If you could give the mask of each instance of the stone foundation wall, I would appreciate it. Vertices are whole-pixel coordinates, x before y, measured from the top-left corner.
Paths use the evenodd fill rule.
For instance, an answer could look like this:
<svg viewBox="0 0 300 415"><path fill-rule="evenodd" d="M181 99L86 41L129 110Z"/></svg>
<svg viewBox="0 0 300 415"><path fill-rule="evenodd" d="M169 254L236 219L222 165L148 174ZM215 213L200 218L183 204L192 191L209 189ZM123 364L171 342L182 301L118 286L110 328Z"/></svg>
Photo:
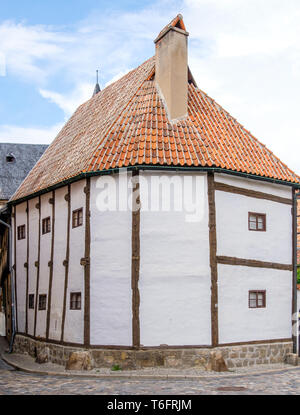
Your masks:
<svg viewBox="0 0 300 415"><path fill-rule="evenodd" d="M292 342L267 343L261 344L219 347L214 349L209 348L189 349L162 349L162 348L143 350L124 350L102 349L89 349L59 345L36 340L22 335L16 335L13 350L16 353L26 353L35 358L37 353L48 349L49 361L61 365L65 365L68 360L71 353L81 351L88 351L90 355L93 367L98 368L110 368L114 365L119 365L123 370L151 367L180 368L189 368L193 367L204 368L208 362L210 354L213 350L221 350L228 367L229 368L284 362L288 354L292 353Z"/></svg>

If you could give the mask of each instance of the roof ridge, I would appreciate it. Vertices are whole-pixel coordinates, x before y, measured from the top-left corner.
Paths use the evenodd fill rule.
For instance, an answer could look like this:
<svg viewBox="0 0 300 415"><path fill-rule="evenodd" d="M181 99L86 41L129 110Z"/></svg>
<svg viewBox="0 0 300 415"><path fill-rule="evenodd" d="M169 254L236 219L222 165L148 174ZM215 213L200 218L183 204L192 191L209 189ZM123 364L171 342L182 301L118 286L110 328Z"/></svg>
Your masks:
<svg viewBox="0 0 300 415"><path fill-rule="evenodd" d="M92 160L87 167L86 171L91 171L94 167L97 161L96 157L95 155L98 150L99 152L104 143L105 138L107 140L109 134L126 109L131 105L134 98L147 80L145 78L138 87L135 92L130 99L124 106L121 111L117 114L115 118L111 124L106 131L100 144L98 144L94 151L92 153ZM151 69L150 74L153 69L151 67Z"/></svg>
<svg viewBox="0 0 300 415"><path fill-rule="evenodd" d="M89 102L95 99L99 99L102 95L103 97L105 90L107 94L107 90L113 88L117 83L122 81L125 77L127 77L134 72L138 71L142 66L144 66L150 61L155 59L155 56L152 56L137 67L131 70L118 79L108 85L97 93L98 94L93 95L87 100L78 106L74 113L72 114L71 118L73 117L78 110L84 106ZM153 72L153 67L152 70Z"/></svg>
<svg viewBox="0 0 300 415"><path fill-rule="evenodd" d="M153 56L148 59L135 68L131 70L118 79L114 81L109 84L104 88L97 94L96 95L98 99L104 91L111 87L115 86L115 84L121 81L126 77L127 77L134 72L136 72L142 67L146 65L150 61L155 59L155 56ZM96 96L91 96L86 102L80 105L83 105L90 100L94 99L95 97ZM151 71L149 72L149 76L153 70L153 68L151 68Z"/></svg>

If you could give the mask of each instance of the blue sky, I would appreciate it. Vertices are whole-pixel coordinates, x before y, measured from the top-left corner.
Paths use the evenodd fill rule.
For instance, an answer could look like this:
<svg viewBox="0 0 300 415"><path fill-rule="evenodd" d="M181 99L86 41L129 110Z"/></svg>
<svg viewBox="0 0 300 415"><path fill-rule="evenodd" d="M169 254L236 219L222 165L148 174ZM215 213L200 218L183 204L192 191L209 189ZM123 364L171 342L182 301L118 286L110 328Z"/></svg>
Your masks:
<svg viewBox="0 0 300 415"><path fill-rule="evenodd" d="M19 142L50 143L77 106L89 98L93 91L96 69L100 69L100 83L102 88L135 67L154 54L153 40L162 28L178 13L182 13L189 34L189 64L199 87L215 99L296 172L300 174L300 163L298 153L300 146L299 108L298 99L300 88L300 0L283 1L279 0L182 0L139 1L131 0L118 1L66 0L17 0L13 2L1 1L0 18L0 142Z"/></svg>
<svg viewBox="0 0 300 415"><path fill-rule="evenodd" d="M64 26L73 24L85 17L93 13L93 11L105 13L113 11L128 10L134 11L143 9L145 6L150 5L153 1L127 0L113 0L98 1L92 0L33 0L14 0L14 2L7 1L1 2L1 20L8 20L12 19L21 20L25 20L30 24L36 24L59 25Z"/></svg>

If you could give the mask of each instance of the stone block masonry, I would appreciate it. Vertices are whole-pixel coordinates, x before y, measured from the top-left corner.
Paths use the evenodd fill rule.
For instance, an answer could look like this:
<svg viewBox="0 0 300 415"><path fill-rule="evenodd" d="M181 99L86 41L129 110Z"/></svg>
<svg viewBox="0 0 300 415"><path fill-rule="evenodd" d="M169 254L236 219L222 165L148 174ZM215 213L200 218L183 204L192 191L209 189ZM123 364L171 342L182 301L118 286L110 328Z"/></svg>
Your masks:
<svg viewBox="0 0 300 415"><path fill-rule="evenodd" d="M228 346L213 348L177 348L179 349L155 348L138 350L126 349L108 349L76 347L61 345L33 339L29 337L18 334L15 338L14 345L14 353L27 354L34 357L48 347L48 361L65 366L72 352L87 351L90 355L93 368L110 368L115 365L119 365L121 369L128 370L140 369L149 367L182 368L197 368L201 369L205 368L209 360L210 353L214 350L220 350L228 367L232 369L263 364L284 363L287 357L292 351L292 341L273 343L252 344L244 345Z"/></svg>

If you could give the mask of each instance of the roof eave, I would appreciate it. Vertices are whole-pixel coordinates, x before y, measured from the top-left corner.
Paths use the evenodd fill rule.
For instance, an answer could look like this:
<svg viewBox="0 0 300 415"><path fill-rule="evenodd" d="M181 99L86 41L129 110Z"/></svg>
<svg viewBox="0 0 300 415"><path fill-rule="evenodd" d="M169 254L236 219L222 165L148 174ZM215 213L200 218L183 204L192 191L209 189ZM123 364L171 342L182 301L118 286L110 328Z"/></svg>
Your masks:
<svg viewBox="0 0 300 415"><path fill-rule="evenodd" d="M181 171L188 171L207 172L222 173L260 181L263 181L275 184L283 185L292 187L296 189L300 189L300 183L292 182L279 179L255 175L250 173L242 172L216 167L175 166L157 165L136 165L132 166L87 172L82 172L77 175L62 181L56 184L40 190L26 196L13 200L11 200L6 204L11 205L16 205L28 200L62 187L88 177L105 175L117 173L123 170L133 171L140 170L158 170Z"/></svg>

